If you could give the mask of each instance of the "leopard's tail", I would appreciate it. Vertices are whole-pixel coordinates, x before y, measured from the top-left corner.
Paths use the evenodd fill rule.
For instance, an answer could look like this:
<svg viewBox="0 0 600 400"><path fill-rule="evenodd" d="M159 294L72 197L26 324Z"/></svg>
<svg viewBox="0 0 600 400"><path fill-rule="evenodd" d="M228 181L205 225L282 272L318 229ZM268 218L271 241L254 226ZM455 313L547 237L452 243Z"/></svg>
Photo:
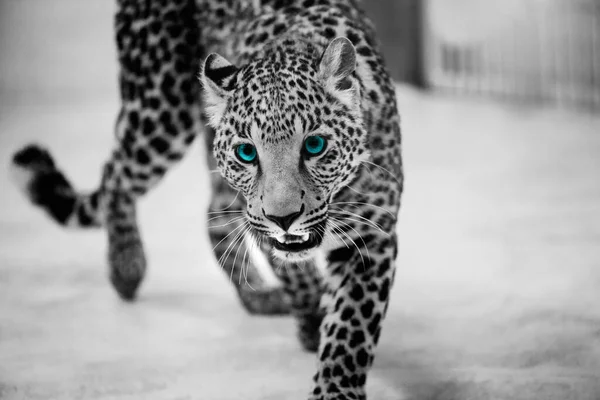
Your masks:
<svg viewBox="0 0 600 400"><path fill-rule="evenodd" d="M63 173L57 168L55 162L48 151L38 145L28 145L14 154L11 167L12 178L33 204L43 209L58 223L64 226L82 228L99 227L103 225L103 209L100 199L100 189L87 194L77 193Z"/></svg>

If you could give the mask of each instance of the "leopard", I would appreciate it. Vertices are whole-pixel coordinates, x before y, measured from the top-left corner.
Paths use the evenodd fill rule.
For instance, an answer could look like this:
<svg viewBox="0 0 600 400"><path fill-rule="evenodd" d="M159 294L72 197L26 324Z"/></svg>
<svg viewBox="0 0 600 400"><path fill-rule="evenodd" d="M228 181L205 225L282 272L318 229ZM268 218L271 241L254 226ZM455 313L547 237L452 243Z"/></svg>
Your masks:
<svg viewBox="0 0 600 400"><path fill-rule="evenodd" d="M117 0L115 24L121 106L115 126L115 144L102 169L100 186L87 194L75 189L45 146L29 144L14 153L11 166L15 180L30 202L44 210L55 222L70 227L106 229L108 240L108 268L110 282L123 301L134 300L147 271L147 262L136 215L137 200L157 185L172 167L183 159L199 135L204 139L212 192L206 218L214 256L234 287L242 305L251 315L292 315L301 347L316 354L317 365L308 394L310 400L367 399L366 383L375 355L394 282L398 250L397 223L404 183L400 120L394 85L380 49L374 24L369 20L359 0ZM261 254L265 258L281 285L268 285L256 265Z"/></svg>

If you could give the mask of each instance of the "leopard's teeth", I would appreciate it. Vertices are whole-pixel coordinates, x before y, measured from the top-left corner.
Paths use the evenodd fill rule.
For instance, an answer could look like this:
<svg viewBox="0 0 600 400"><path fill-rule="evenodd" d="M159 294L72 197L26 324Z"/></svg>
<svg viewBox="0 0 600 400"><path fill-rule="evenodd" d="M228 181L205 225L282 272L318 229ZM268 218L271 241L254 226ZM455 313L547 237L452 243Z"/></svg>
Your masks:
<svg viewBox="0 0 600 400"><path fill-rule="evenodd" d="M287 243L285 241L284 235L280 235L282 236L276 236L275 239L279 242L283 244Z"/></svg>
<svg viewBox="0 0 600 400"><path fill-rule="evenodd" d="M310 233L304 233L306 234L298 235L282 235L273 237L278 241L278 242L283 244L298 243L304 243L308 241L310 237Z"/></svg>

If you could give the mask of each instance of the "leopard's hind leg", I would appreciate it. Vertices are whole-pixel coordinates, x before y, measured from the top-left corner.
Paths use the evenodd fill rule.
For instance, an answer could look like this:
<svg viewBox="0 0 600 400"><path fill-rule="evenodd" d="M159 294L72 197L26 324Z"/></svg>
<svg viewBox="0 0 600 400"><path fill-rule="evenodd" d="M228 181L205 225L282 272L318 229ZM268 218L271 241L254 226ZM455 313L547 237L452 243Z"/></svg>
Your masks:
<svg viewBox="0 0 600 400"><path fill-rule="evenodd" d="M136 219L136 199L157 184L169 169L182 158L200 129L199 83L196 77L202 55L199 46L194 0L174 0L167 3L157 2L119 1L116 19L116 37L120 67L120 82L122 106L116 126L117 143L105 166L100 188L89 194L81 194L74 190L47 151L38 146L28 146L16 153L13 159L13 168L25 193L33 203L43 208L60 224L83 227L106 226L108 233L108 253L111 281L120 296L127 300L133 298L146 270L146 261Z"/></svg>
<svg viewBox="0 0 600 400"><path fill-rule="evenodd" d="M13 178L33 204L43 209L59 224L73 228L94 228L106 226L108 234L108 256L110 268L110 280L121 297L128 300L133 298L146 270L146 262L136 219L135 196L129 185L123 186L124 177L114 171L114 164L119 162L114 153L112 159L107 163L100 188L90 193L78 193L58 167L48 151L38 145L28 145L13 155L12 168Z"/></svg>

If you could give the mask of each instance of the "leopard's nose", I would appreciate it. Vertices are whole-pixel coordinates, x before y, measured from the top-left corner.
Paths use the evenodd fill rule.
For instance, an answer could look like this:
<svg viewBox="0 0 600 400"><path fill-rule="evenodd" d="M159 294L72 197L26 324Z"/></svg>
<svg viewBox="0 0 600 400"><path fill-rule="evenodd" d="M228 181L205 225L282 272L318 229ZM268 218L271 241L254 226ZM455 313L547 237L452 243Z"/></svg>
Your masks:
<svg viewBox="0 0 600 400"><path fill-rule="evenodd" d="M294 221L300 217L304 211L304 205L302 205L300 210L294 213L289 214L284 216L278 216L266 214L263 209L263 213L266 218L275 223L285 231L287 231Z"/></svg>

